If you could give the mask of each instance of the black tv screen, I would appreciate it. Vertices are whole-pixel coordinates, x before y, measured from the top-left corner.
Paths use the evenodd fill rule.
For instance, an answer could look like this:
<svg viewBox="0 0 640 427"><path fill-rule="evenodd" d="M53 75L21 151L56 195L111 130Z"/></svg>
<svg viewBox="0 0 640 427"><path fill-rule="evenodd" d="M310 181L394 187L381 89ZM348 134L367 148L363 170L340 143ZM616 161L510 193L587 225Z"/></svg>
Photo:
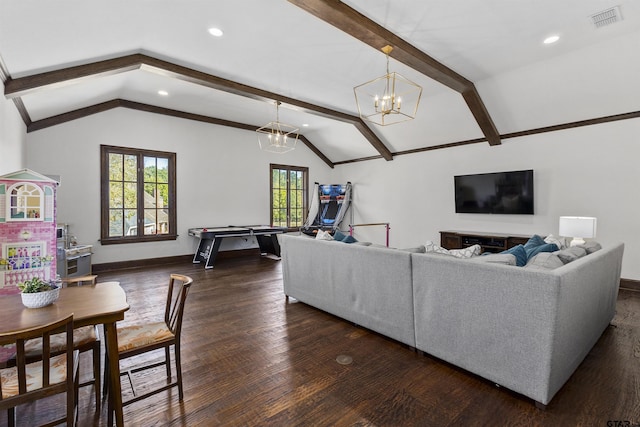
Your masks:
<svg viewBox="0 0 640 427"><path fill-rule="evenodd" d="M455 190L455 205L456 213L523 214L534 214L534 197L533 170L516 171L454 176Z"/></svg>

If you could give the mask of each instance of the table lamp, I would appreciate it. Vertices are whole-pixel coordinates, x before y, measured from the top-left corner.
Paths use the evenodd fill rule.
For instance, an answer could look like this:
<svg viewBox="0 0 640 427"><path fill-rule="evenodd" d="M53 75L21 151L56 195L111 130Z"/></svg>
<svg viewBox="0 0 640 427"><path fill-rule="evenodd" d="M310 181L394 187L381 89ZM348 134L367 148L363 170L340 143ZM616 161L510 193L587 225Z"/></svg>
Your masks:
<svg viewBox="0 0 640 427"><path fill-rule="evenodd" d="M584 238L591 238L595 237L596 233L597 218L593 217L561 216L559 220L559 232L560 236L569 237L573 238L569 246L573 246L580 245L585 243Z"/></svg>

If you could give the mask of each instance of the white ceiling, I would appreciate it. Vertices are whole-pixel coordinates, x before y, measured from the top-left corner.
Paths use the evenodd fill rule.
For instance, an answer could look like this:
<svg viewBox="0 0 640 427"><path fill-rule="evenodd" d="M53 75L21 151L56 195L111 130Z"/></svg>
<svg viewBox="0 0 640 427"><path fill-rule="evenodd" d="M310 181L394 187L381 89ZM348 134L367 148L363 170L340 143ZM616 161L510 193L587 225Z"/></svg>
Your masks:
<svg viewBox="0 0 640 427"><path fill-rule="evenodd" d="M49 1L25 0L0 0L0 58L9 77L13 79L136 53L143 54L243 84L352 115L358 115L352 87L385 73L385 55L285 0L63 0ZM351 0L343 2L476 84L535 63L540 63L617 37L640 34L640 0L487 0L482 2L463 0ZM259 127L275 119L275 105L138 69L130 72L79 81L75 84L34 92L21 97L32 122L117 98L252 125ZM422 102L416 120L386 127L369 126L391 152L400 151L484 137L460 94L391 59L391 69L423 86ZM281 108L280 121L301 127L301 133L334 163L379 154L353 125L308 113ZM619 4L623 21L597 30L589 16ZM553 33L562 37L555 45L543 45L542 40ZM212 38L206 30L213 26L223 29L224 37ZM489 112L497 125L506 122L497 108ZM170 96L160 97L157 90L167 90Z"/></svg>

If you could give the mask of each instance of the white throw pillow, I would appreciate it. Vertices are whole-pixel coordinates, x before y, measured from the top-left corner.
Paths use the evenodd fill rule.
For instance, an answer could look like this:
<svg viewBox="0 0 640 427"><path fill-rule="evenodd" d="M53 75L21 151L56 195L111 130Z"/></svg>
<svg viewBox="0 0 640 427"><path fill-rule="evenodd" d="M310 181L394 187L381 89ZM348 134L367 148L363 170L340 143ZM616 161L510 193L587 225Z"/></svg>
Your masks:
<svg viewBox="0 0 640 427"><path fill-rule="evenodd" d="M448 251L454 256L460 258L471 258L480 255L481 251L481 246L478 244L465 248L453 250Z"/></svg>
<svg viewBox="0 0 640 427"><path fill-rule="evenodd" d="M567 239L564 237L556 237L552 234L548 236L544 239L545 244L546 243L552 243L557 245L559 250L565 249L568 245L567 243Z"/></svg>
<svg viewBox="0 0 640 427"><path fill-rule="evenodd" d="M427 241L424 246L425 246L425 253L436 253L450 255L459 258L470 258L478 255L481 253L481 249L480 245L475 245L465 248L452 250L448 250L437 245L431 241Z"/></svg>
<svg viewBox="0 0 640 427"><path fill-rule="evenodd" d="M451 255L448 250L441 247L437 245L433 242L431 241L427 241L424 246L425 246L425 253L438 253L442 254Z"/></svg>
<svg viewBox="0 0 640 427"><path fill-rule="evenodd" d="M318 240L334 240L332 235L328 232L323 230L318 230L318 231L315 238Z"/></svg>

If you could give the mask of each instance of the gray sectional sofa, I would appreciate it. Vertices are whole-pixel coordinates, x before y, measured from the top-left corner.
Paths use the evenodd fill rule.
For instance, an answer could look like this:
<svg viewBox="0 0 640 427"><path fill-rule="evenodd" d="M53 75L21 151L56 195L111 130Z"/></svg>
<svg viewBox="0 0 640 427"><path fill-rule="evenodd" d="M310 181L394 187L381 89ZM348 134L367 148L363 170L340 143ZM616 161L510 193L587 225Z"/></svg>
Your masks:
<svg viewBox="0 0 640 427"><path fill-rule="evenodd" d="M284 291L285 295L355 323L427 353L533 399L539 405L546 406L587 355L614 316L624 246L620 244L610 246L554 269L527 268L456 258L450 256L318 240L306 236L280 235Z"/></svg>

